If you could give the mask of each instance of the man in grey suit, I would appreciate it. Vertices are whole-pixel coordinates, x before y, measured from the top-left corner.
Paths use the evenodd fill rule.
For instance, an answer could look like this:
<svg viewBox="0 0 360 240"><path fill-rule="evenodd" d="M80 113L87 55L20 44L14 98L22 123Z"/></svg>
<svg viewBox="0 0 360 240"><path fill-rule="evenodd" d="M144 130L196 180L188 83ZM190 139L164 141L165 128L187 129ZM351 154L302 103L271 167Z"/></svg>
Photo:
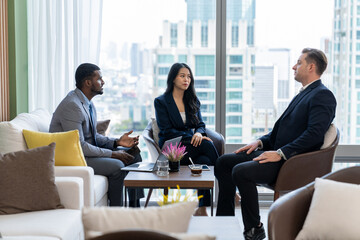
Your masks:
<svg viewBox="0 0 360 240"><path fill-rule="evenodd" d="M130 137L131 131L123 135L118 139L106 137L96 132L97 117L95 107L91 100L94 96L103 94L103 87L104 83L99 67L90 63L84 63L78 67L75 74L76 84L76 89L69 92L67 96L62 101L54 112L50 125L49 132L60 132L73 130L77 129L79 132L82 149L88 165L94 169L95 174L107 176L109 183L108 198L111 206L123 206L123 180L128 172L120 170L125 166L135 162L139 162L142 160L139 153L131 155L126 150L119 150L119 147L126 147L122 149L130 149L129 152L137 148L139 137ZM130 206L139 206L139 199L145 196L142 190L137 190L131 189L132 193L129 192L130 201ZM134 197L135 195L137 199L130 199ZM133 191L137 191L136 196Z"/></svg>

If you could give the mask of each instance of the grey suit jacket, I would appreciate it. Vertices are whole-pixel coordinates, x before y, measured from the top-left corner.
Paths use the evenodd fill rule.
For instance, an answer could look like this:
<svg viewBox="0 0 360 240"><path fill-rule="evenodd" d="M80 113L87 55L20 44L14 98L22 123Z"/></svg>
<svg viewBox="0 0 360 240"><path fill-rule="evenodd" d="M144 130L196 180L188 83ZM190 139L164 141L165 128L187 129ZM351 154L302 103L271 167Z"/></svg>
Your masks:
<svg viewBox="0 0 360 240"><path fill-rule="evenodd" d="M75 90L69 92L67 96L63 99L53 114L49 131L52 132L63 132L77 129L79 132L82 149L85 157L111 157L115 139L106 137L96 132L96 127L95 127L97 147L94 142L92 127L93 128L92 124L90 120L89 106L85 98L80 89L76 88ZM94 118L94 125L96 126L97 119L96 109L91 101Z"/></svg>

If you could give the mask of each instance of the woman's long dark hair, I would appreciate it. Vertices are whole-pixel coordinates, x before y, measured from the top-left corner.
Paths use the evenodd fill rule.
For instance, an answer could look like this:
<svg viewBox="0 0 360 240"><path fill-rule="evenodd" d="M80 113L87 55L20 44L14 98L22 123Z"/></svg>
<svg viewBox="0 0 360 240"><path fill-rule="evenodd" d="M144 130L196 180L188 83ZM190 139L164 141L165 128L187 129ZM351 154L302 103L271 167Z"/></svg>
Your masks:
<svg viewBox="0 0 360 240"><path fill-rule="evenodd" d="M181 68L186 68L188 69L190 73L191 81L189 86L187 90L186 89L184 93L183 100L184 104L188 110L189 118L192 124L196 125L200 122L197 116L198 111L200 111L200 103L196 95L194 84L194 78L192 72L190 68L187 64L183 63L174 63L170 69L167 80L167 88L165 92L166 93L172 93L174 86L174 81L179 72Z"/></svg>

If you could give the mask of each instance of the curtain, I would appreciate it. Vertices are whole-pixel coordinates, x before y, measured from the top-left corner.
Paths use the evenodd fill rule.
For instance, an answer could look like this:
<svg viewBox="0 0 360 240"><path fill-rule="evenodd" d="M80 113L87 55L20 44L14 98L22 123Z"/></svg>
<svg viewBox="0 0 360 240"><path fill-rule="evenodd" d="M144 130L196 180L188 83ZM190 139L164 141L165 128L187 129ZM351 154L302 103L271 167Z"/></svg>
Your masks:
<svg viewBox="0 0 360 240"><path fill-rule="evenodd" d="M102 9L102 0L27 0L28 20L28 54L29 112L37 108L43 108L52 113L60 102L66 95L71 90L75 88L75 70L79 64L86 62L98 64L100 51L101 37Z"/></svg>
<svg viewBox="0 0 360 240"><path fill-rule="evenodd" d="M8 19L7 11L8 7L7 4L7 0L3 1L0 1L0 58L0 121L5 121L10 120L9 103L9 77L8 50L8 30L7 26L8 24L7 17Z"/></svg>

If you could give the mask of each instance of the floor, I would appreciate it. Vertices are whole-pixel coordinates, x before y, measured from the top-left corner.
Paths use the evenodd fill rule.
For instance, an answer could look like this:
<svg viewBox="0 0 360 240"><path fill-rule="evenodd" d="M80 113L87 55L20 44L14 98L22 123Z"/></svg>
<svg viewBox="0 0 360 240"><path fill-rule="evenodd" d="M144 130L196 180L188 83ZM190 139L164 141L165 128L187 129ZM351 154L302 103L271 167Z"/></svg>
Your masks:
<svg viewBox="0 0 360 240"><path fill-rule="evenodd" d="M264 225L264 228L267 233L267 228L268 216L269 208L267 207L263 207L261 208L260 209L260 213L261 221ZM235 217L237 217L239 221L240 224L241 222L241 228L243 229L242 221L241 212L240 206L236 206L235 213ZM209 216L211 216L211 211L210 207L206 209ZM214 207L214 216L216 212L216 207ZM237 239L239 239L238 237ZM268 239L267 237L266 239Z"/></svg>

